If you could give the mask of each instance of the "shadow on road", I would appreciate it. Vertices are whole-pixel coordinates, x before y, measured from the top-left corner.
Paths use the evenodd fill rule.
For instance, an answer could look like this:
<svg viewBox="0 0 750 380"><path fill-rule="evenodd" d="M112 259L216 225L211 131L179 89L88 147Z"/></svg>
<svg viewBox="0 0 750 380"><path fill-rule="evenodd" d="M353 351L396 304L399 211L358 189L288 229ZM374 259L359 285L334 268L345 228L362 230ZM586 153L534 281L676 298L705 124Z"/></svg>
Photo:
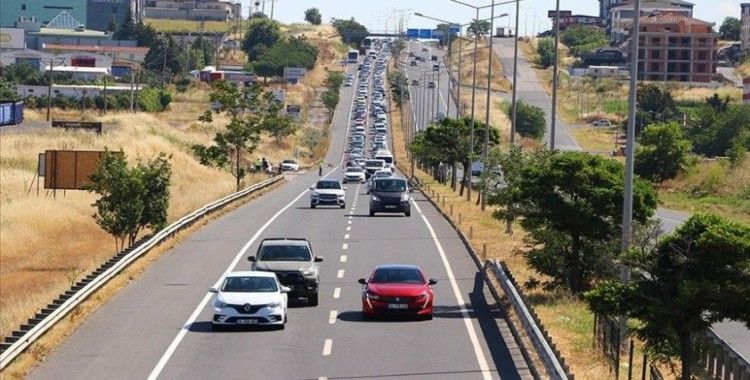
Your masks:
<svg viewBox="0 0 750 380"><path fill-rule="evenodd" d="M420 322L424 320L420 317L411 315L392 315L380 316L374 317L370 319L363 319L363 315L361 311L346 311L338 314L337 319L344 322L363 322L367 323L376 322Z"/></svg>
<svg viewBox="0 0 750 380"><path fill-rule="evenodd" d="M262 326L264 325L223 326L217 330L212 327L211 321L195 321L188 327L188 331L198 333L216 333L220 334L222 333L245 332L254 332L273 331L279 329L275 326L270 325Z"/></svg>

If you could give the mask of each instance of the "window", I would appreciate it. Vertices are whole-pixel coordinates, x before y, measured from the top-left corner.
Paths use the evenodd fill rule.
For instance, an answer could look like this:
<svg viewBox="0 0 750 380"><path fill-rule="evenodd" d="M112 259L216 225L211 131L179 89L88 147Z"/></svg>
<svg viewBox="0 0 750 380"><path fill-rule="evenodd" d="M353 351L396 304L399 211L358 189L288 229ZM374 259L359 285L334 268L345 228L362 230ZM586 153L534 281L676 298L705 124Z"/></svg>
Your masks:
<svg viewBox="0 0 750 380"><path fill-rule="evenodd" d="M706 51L698 51L697 55L697 59L700 60L705 60L707 58L707 54Z"/></svg>
<svg viewBox="0 0 750 380"><path fill-rule="evenodd" d="M660 70L660 66L659 63L651 63L650 67L650 71L658 71Z"/></svg>
<svg viewBox="0 0 750 380"><path fill-rule="evenodd" d="M683 60L690 60L690 53L688 50L684 50L682 51L681 52L680 59Z"/></svg>
<svg viewBox="0 0 750 380"><path fill-rule="evenodd" d="M652 50L651 53L652 53L651 56L652 59L660 59L660 51L658 50Z"/></svg>
<svg viewBox="0 0 750 380"><path fill-rule="evenodd" d="M694 67L696 67L696 71L703 73L707 71L706 68L706 64L698 64Z"/></svg>
<svg viewBox="0 0 750 380"><path fill-rule="evenodd" d="M659 45L660 43L660 38L658 37L652 37L651 42L654 45Z"/></svg>
<svg viewBox="0 0 750 380"><path fill-rule="evenodd" d="M21 4L21 10L24 11L26 10L26 4Z"/></svg>
<svg viewBox="0 0 750 380"><path fill-rule="evenodd" d="M638 56L639 59L644 59L644 49L639 49Z"/></svg>
<svg viewBox="0 0 750 380"><path fill-rule="evenodd" d="M670 50L666 53L668 54L667 57L668 60L675 60L677 58L677 54L676 51L672 50Z"/></svg>

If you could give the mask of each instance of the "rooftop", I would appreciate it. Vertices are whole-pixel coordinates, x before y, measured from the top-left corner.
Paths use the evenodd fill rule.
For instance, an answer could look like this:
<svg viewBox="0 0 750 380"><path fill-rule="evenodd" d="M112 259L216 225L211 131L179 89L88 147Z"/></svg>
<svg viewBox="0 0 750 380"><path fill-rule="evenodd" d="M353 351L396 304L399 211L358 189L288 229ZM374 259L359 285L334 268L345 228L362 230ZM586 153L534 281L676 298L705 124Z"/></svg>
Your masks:
<svg viewBox="0 0 750 380"><path fill-rule="evenodd" d="M57 72L76 73L91 73L108 74L110 69L103 67L90 67L68 66L54 66L53 70ZM51 69L49 65L45 65L45 71L49 71Z"/></svg>
<svg viewBox="0 0 750 380"><path fill-rule="evenodd" d="M640 20L641 24L652 24L675 23L684 23L688 24L697 25L713 26L715 23L708 22L694 18L682 15L669 12L663 12L665 13L652 14L647 16L643 16Z"/></svg>
<svg viewBox="0 0 750 380"><path fill-rule="evenodd" d="M95 37L108 38L109 36L104 32L86 29L82 30L69 29L55 28L42 27L39 32L30 33L39 36L51 35L52 36L64 36L87 37Z"/></svg>
<svg viewBox="0 0 750 380"><path fill-rule="evenodd" d="M674 0L668 3L667 2L651 1L643 1L640 6L641 10L648 9L685 9L685 6L691 6L695 4L684 1L678 0ZM615 6L610 8L610 11L615 10L623 10L634 9L634 4L632 3Z"/></svg>
<svg viewBox="0 0 750 380"><path fill-rule="evenodd" d="M144 54L148 52L149 48L147 47L121 46L110 46L88 45L77 45L55 44L50 44L44 43L41 49L49 50L72 51L81 51L105 53L108 52L135 53L139 53Z"/></svg>

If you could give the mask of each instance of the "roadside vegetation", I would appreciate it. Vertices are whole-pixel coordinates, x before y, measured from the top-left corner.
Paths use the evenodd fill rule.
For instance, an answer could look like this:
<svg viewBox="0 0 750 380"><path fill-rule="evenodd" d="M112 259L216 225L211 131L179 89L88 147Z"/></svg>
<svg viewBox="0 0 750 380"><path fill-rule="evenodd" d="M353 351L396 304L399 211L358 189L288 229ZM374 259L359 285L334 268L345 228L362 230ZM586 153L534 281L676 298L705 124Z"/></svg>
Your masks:
<svg viewBox="0 0 750 380"><path fill-rule="evenodd" d="M2 131L0 155L0 201L3 205L0 221L4 235L0 242L0 337L6 336L51 300L116 253L112 238L92 216L98 213L95 203L105 191L104 186L93 192L60 190L55 193L41 189L37 198L35 177L38 153L51 149L109 150L115 152L121 151L129 158L126 172L137 167L139 161L146 165L159 157L162 152L171 169L168 206L165 223L169 223L199 207L234 191L237 187L237 178L221 167L202 165L192 147L214 145L216 136L226 132L233 118L225 112L215 113L206 123L199 120L211 108L208 83L166 75L163 88L161 72L152 72L146 69L141 71L142 78L152 78L157 90L169 94L170 101L155 112L142 112L149 108L143 105L138 112L125 112L109 106L107 115L91 105L82 109L80 100L70 107L52 107L52 115L55 120L102 121L105 132L100 135L79 131L66 131L43 127L11 128ZM318 51L314 65L300 82L294 85L273 83L263 90L284 89L286 94L286 103L300 105L300 120L290 124L286 117L271 117L279 123L266 123L258 134L255 149L243 158L242 165L246 172L239 184L245 186L267 178L267 174L251 173L251 162L264 157L273 164L296 156L303 165L313 163L324 154L327 147L327 113L316 90L323 87L329 69L338 70L342 43L330 26L307 25L296 30ZM45 120L47 111L26 108L26 121L32 124ZM136 237L162 225L160 221L141 225ZM106 227L120 237L121 229ZM283 26L281 34L287 39L288 28ZM158 103L164 97L154 96Z"/></svg>

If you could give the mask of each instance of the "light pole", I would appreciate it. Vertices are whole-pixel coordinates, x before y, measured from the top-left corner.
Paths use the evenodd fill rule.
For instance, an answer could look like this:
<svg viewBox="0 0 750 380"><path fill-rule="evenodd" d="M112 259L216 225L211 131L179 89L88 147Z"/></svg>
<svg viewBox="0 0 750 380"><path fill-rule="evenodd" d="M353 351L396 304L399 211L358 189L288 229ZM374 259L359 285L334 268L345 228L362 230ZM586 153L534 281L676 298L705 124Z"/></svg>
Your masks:
<svg viewBox="0 0 750 380"><path fill-rule="evenodd" d="M514 35L514 57L513 66L512 99L512 111L510 137L510 142L511 148L514 143L516 124L516 112L517 108L516 106L517 84L517 73L518 51L518 30L520 3L521 2L517 1L516 6Z"/></svg>
<svg viewBox="0 0 750 380"><path fill-rule="evenodd" d="M551 117L550 142L550 150L555 151L556 114L557 104L558 73L559 49L559 35L560 31L559 22L560 0L556 0L555 23L554 28L555 28L554 51L555 49L553 68L552 103L551 108Z"/></svg>

